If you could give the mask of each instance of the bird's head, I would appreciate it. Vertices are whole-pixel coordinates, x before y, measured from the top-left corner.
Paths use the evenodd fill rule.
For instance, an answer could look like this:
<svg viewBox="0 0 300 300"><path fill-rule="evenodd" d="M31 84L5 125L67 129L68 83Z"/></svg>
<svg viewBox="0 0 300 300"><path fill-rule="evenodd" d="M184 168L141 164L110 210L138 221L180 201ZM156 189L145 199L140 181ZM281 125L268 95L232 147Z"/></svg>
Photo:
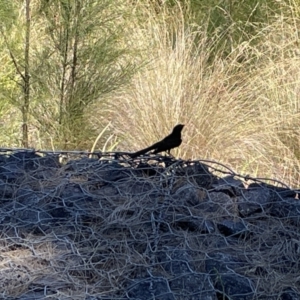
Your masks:
<svg viewBox="0 0 300 300"><path fill-rule="evenodd" d="M181 124L178 124L174 127L173 132L181 132L183 128L185 125Z"/></svg>

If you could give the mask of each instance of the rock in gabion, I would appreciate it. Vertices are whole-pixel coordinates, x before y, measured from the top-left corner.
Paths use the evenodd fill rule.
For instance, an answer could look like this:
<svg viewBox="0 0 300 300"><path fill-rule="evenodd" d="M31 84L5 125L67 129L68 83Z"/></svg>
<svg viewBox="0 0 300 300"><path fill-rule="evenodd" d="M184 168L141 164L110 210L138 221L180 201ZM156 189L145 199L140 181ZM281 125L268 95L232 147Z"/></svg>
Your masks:
<svg viewBox="0 0 300 300"><path fill-rule="evenodd" d="M199 299L203 300L232 299L300 299L300 204L297 191L253 180L245 184L246 178L227 171L227 176L221 177L212 163L199 161L185 161L163 156L144 156L133 160L125 153L100 154L96 157L81 155L61 162L58 154L36 152L32 151L5 152L0 155L0 295L8 299L112 299Z"/></svg>

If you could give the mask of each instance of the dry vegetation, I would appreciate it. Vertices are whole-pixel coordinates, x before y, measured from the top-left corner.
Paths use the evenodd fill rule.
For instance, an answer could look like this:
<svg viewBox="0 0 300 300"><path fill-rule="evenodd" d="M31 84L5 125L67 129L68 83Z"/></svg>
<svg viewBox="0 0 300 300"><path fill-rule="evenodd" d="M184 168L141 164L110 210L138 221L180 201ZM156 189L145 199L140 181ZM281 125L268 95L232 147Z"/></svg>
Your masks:
<svg viewBox="0 0 300 300"><path fill-rule="evenodd" d="M175 123L187 124L183 132L184 142L175 155L185 158L211 158L229 165L241 172L261 176L268 176L284 181L293 186L299 186L299 80L298 17L295 10L293 17L279 16L248 41L236 45L225 59L221 51L215 55L211 63L211 51L218 38L208 40L205 26L191 29L186 24L180 5L167 18L163 11L160 16L150 12L147 16L147 20L131 34L130 39L140 43L149 64L136 75L130 88L118 91L112 102L115 106L114 122L117 134L122 133L125 137L122 146L135 150L149 144L168 133Z"/></svg>
<svg viewBox="0 0 300 300"><path fill-rule="evenodd" d="M285 5L284 13L276 16L247 41L232 44L231 52L225 56L221 46L216 52L215 46L223 33L217 33L212 37L207 34L207 24L193 25L188 23L190 11L186 5L184 9L179 2L171 8L164 7L152 8L142 1L134 2L130 1L126 7L131 13L130 18L125 20L121 18L117 22L123 22L129 48L135 54L136 62L145 62L134 77L130 84L122 87L110 94L104 96L105 100L89 105L86 115L94 131L83 130L78 146L82 149L91 149L95 139L105 126L110 125L102 135L107 139L107 144L99 142L96 148L108 150L116 149L134 151L155 141L170 132L174 125L179 122L186 124L183 134L185 140L179 150L174 151L175 155L186 159L203 158L213 159L229 165L239 172L256 176L276 178L294 187L299 185L299 105L299 47L298 43L299 9L296 3L290 2L289 6ZM52 148L56 143L52 141L57 129L53 127L53 135L38 131L41 126L33 121L30 128L31 146L38 148ZM20 131L21 124L20 119L9 117L3 124L3 132L9 133L2 137L1 146L20 146L15 133ZM50 96L42 106L50 111L54 101ZM5 111L4 117L10 115Z"/></svg>

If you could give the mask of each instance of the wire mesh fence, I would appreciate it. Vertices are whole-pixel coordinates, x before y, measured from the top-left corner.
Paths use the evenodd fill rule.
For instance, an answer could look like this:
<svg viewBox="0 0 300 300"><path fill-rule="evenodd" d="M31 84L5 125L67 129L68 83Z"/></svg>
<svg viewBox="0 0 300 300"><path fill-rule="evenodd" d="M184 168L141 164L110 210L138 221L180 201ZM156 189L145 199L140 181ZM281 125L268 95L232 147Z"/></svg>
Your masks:
<svg viewBox="0 0 300 300"><path fill-rule="evenodd" d="M187 161L159 155L132 159L125 153L101 153L27 150L21 149L0 149L0 298L7 299L209 299L300 299L300 203L298 199L298 190L292 190L282 183L266 179L259 179L238 175L222 164L210 161Z"/></svg>

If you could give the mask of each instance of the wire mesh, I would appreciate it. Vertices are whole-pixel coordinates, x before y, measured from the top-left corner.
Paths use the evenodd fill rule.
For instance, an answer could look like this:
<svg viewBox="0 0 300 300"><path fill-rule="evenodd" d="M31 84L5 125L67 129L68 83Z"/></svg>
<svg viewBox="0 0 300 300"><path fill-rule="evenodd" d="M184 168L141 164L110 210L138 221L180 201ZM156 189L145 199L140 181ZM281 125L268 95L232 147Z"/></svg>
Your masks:
<svg viewBox="0 0 300 300"><path fill-rule="evenodd" d="M260 179L239 175L222 164L208 160L189 161L158 155L131 159L125 152L95 153L75 151L36 151L32 149L0 149L0 297L6 299L300 299L300 203L298 199L298 190L291 190L283 183L268 179Z"/></svg>

